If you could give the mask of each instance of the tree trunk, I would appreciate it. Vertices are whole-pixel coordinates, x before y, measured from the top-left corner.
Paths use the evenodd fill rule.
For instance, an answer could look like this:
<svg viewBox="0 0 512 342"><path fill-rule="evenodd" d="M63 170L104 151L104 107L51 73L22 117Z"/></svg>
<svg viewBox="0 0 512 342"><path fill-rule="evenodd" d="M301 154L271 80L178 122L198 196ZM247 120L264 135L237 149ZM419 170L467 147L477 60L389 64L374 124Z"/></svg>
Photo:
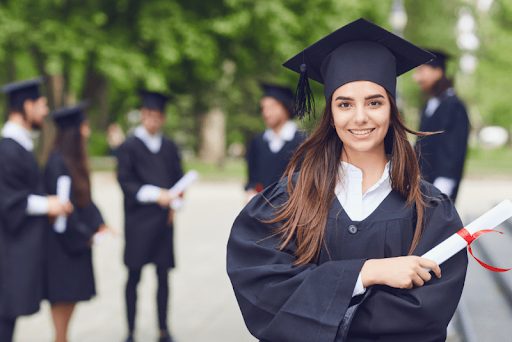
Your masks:
<svg viewBox="0 0 512 342"><path fill-rule="evenodd" d="M200 136L200 143L199 156L201 160L210 163L214 163L219 165L223 164L225 158L226 142L226 122L225 113L220 108L216 107L207 112L201 119Z"/></svg>

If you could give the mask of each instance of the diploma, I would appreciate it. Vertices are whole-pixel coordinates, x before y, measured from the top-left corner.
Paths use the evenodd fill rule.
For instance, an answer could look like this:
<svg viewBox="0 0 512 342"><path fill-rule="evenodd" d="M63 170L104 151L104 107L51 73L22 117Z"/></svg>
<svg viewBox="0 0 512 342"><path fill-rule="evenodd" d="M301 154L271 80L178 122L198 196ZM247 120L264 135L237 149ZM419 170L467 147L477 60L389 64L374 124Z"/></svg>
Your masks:
<svg viewBox="0 0 512 342"><path fill-rule="evenodd" d="M176 197L178 196L183 192L193 183L197 180L199 175L197 171L193 170L187 172L173 187L169 189L169 193L172 197Z"/></svg>
<svg viewBox="0 0 512 342"><path fill-rule="evenodd" d="M177 210L183 206L183 200L180 199L179 196L182 193L192 184L198 179L199 175L197 171L191 170L184 175L170 190L169 188L169 194L173 199L170 206L172 209Z"/></svg>
<svg viewBox="0 0 512 342"><path fill-rule="evenodd" d="M71 183L71 177L64 175L57 178L57 196L60 202L64 204L68 202L70 197ZM58 233L65 233L66 227L67 219L65 215L57 216L54 226L54 231Z"/></svg>
<svg viewBox="0 0 512 342"><path fill-rule="evenodd" d="M453 256L460 251L468 246L468 241L463 236L472 236L480 231L493 229L511 217L512 217L512 202L509 200L504 200L496 206L479 217L464 228L457 232L423 255L422 257L435 261L437 264L441 264Z"/></svg>

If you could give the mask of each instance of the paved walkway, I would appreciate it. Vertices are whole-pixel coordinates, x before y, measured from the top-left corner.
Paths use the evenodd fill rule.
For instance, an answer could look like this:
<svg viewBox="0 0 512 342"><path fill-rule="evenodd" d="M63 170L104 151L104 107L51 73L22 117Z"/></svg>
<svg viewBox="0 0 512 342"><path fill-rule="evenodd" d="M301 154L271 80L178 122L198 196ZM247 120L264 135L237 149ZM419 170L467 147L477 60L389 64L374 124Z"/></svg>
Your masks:
<svg viewBox="0 0 512 342"><path fill-rule="evenodd" d="M246 331L225 272L225 246L232 222L242 207L244 196L241 185L234 182L220 183L200 182L187 193L186 207L178 214L176 238L178 268L171 273L171 328L178 342L245 342L256 341ZM70 338L71 342L91 341L96 342L122 341L126 332L123 295L126 272L122 263L122 237L105 240L94 249L94 258L98 295L94 300L79 305L72 321ZM458 207L462 217L478 214L499 200L505 198L512 198L512 181L483 179L479 180L467 180L462 187ZM156 341L157 327L155 300L156 293L155 270L149 266L144 270L139 290L139 303L137 321L137 341ZM122 203L120 189L111 173L96 173L93 178L94 196L109 225L117 229L122 230ZM53 336L48 305L44 304L38 314L20 319L14 341L51 341ZM509 325L501 328L510 336L512 331Z"/></svg>

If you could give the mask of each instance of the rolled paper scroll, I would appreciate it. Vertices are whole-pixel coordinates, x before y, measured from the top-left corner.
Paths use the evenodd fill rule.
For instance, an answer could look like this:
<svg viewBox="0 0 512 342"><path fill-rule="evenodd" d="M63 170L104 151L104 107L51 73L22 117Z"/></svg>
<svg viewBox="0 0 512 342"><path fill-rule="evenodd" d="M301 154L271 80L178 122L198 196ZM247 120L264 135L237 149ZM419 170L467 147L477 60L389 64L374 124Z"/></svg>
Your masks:
<svg viewBox="0 0 512 342"><path fill-rule="evenodd" d="M70 197L71 185L71 177L64 175L58 177L57 182L57 196L61 203L64 204L68 202ZM54 225L54 231L58 233L64 233L66 229L67 219L65 215L61 215L56 218Z"/></svg>
<svg viewBox="0 0 512 342"><path fill-rule="evenodd" d="M482 215L465 227L464 227L457 232L423 255L422 257L435 261L437 264L441 264L453 256L466 247L479 236L494 229L512 216L512 202L509 200L505 200Z"/></svg>
<svg viewBox="0 0 512 342"><path fill-rule="evenodd" d="M184 175L169 191L170 196L174 199L171 202L170 207L175 210L180 209L183 205L183 201L178 196L182 193L192 184L198 179L199 175L197 171L191 170Z"/></svg>

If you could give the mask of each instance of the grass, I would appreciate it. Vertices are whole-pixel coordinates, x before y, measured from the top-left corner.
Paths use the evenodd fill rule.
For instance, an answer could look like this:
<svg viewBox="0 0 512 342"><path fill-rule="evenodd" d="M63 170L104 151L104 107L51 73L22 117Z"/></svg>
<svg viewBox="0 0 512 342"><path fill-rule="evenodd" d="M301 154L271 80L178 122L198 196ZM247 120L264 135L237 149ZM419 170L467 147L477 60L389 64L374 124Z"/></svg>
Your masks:
<svg viewBox="0 0 512 342"><path fill-rule="evenodd" d="M469 152L465 168L465 176L475 178L489 177L512 178L512 148L505 148L490 150L472 148ZM244 159L235 159L229 158L221 165L206 163L195 158L184 160L184 166L185 170L189 170L193 169L198 171L202 180L213 181L237 181L243 183L246 177L246 167ZM96 171L114 171L116 163L114 158L110 157L95 157L91 159L91 168Z"/></svg>
<svg viewBox="0 0 512 342"><path fill-rule="evenodd" d="M508 147L490 150L478 148L473 148L469 151L465 169L465 174L470 177L501 177L512 178L512 148Z"/></svg>
<svg viewBox="0 0 512 342"><path fill-rule="evenodd" d="M186 159L184 162L184 167L185 171L191 170L195 170L199 172L201 180L214 181L233 181L244 182L246 175L246 167L244 159L226 159L222 165L218 165L204 162L194 158L192 159ZM97 156L90 159L90 166L93 171L103 171L114 172L116 167L116 161L114 157L108 156Z"/></svg>

